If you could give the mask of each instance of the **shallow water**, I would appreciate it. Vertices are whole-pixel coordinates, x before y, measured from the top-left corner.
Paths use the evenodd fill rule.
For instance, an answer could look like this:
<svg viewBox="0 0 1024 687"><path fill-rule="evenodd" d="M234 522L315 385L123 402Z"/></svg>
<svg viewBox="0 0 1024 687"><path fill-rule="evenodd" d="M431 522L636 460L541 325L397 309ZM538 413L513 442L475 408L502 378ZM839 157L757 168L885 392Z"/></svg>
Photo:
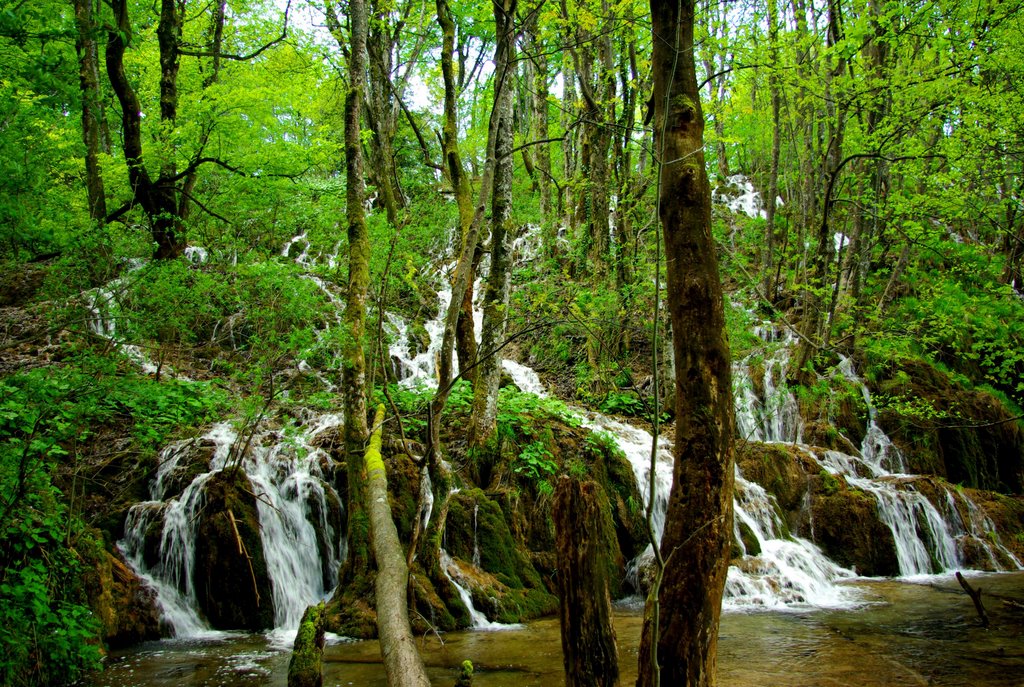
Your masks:
<svg viewBox="0 0 1024 687"><path fill-rule="evenodd" d="M970 577L971 584L984 590L985 605L993 624L989 629L981 628L972 603L950 574L917 582L860 580L849 583L858 589L864 603L856 609L728 613L722 618L719 647L719 684L731 687L805 687L809 686L880 687L911 685L1016 687L1024 686L1024 572ZM167 686L284 687L289 653L263 636L234 634L216 640L155 642L111 655L107 670L90 683L96 687ZM458 665L468 657L477 668L474 684L478 687L555 687L563 684L558 620L543 619L516 630L489 632L458 632L421 638L420 643L432 682L437 685L453 685ZM375 640L328 645L324 658L324 684L329 687L350 685L387 686ZM615 615L623 686L634 682L641 619L638 607L619 606Z"/></svg>

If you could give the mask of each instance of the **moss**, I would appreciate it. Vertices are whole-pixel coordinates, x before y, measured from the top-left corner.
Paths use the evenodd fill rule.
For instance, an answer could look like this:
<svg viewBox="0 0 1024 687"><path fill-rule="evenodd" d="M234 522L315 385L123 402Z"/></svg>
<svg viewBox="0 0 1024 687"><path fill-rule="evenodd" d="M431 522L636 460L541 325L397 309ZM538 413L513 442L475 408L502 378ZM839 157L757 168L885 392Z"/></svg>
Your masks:
<svg viewBox="0 0 1024 687"><path fill-rule="evenodd" d="M823 479L819 476L813 479L812 511L814 540L832 560L840 565L856 570L858 574L869 576L894 576L900 574L895 545L891 531L879 518L875 500L867 495L857 493L847 488L844 480L836 478L839 488L831 494L826 493Z"/></svg>
<svg viewBox="0 0 1024 687"><path fill-rule="evenodd" d="M474 668L472 662L469 660L464 660L461 665L459 675L455 683L455 687L471 687L473 678Z"/></svg>
<svg viewBox="0 0 1024 687"><path fill-rule="evenodd" d="M309 606L304 613L297 632L289 665L287 683L289 687L319 687L323 684L322 667L322 658L325 635L325 605L321 603L314 606Z"/></svg>
<svg viewBox="0 0 1024 687"><path fill-rule="evenodd" d="M740 538L747 555L754 556L760 555L761 551L760 543L752 529L743 521L738 522L739 528Z"/></svg>

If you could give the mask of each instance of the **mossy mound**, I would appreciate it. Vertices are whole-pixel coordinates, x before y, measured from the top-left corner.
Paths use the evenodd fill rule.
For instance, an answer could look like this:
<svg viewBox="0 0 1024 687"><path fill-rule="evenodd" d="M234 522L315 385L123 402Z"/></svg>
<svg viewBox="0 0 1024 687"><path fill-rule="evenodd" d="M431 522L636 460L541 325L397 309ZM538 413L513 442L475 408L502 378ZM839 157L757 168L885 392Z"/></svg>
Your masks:
<svg viewBox="0 0 1024 687"><path fill-rule="evenodd" d="M507 523L506 515L499 504L480 489L472 489L454 494L450 502L446 535L446 549L457 562L461 574L474 599L474 605L492 621L503 622L517 622L556 612L557 601L534 566L527 551L518 546Z"/></svg>
<svg viewBox="0 0 1024 687"><path fill-rule="evenodd" d="M101 633L104 643L112 649L161 638L161 624L154 591L144 585L140 579L116 552L112 553L102 545L102 535L94 530L88 538L92 545L75 547L83 562L82 585L94 614L101 623Z"/></svg>
<svg viewBox="0 0 1024 687"><path fill-rule="evenodd" d="M831 559L841 566L849 568L864 576L897 576L900 572L892 531L879 519L876 501L871 495L850 487L842 477L820 474L811 477L811 517L813 524L813 539Z"/></svg>
<svg viewBox="0 0 1024 687"><path fill-rule="evenodd" d="M907 456L911 472L939 475L951 483L1015 495L1024 492L1024 425L997 395L984 389L968 389L957 383L947 374L927 362L916 359L902 359L879 367L873 390L882 405L878 423Z"/></svg>
<svg viewBox="0 0 1024 687"><path fill-rule="evenodd" d="M242 629L258 631L273 627L274 619L273 597L261 540L257 506L252 485L240 470L226 470L212 476L205 486L206 507L197 526L194 583L198 604L211 626L217 629Z"/></svg>

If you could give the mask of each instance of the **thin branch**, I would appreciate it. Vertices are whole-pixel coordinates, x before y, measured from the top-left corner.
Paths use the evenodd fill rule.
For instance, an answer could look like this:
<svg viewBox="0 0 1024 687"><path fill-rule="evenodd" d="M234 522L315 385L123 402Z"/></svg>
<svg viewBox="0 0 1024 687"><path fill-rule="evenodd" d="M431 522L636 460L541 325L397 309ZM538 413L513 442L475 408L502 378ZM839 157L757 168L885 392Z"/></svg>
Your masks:
<svg viewBox="0 0 1024 687"><path fill-rule="evenodd" d="M236 61L249 61L257 57L268 49L281 42L287 38L288 20L288 15L290 10L291 0L288 0L284 13L284 20L281 35L247 55L239 55L222 53L217 51L203 50L190 50L182 48L178 50L179 54L196 57L205 57L225 59Z"/></svg>

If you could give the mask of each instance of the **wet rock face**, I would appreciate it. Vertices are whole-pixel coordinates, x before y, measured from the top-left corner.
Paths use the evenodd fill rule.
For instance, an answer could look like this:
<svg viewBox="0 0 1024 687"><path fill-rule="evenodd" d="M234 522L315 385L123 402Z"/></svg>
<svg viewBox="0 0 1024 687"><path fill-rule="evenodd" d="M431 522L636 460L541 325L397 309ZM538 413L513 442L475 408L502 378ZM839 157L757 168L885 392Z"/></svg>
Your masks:
<svg viewBox="0 0 1024 687"><path fill-rule="evenodd" d="M194 582L199 607L214 629L240 629L259 631L274 627L274 612L271 585L262 547L256 501L251 483L240 471L227 470L213 476L205 487L206 505L197 528Z"/></svg>
<svg viewBox="0 0 1024 687"><path fill-rule="evenodd" d="M900 574L895 544L892 533L879 518L875 499L867 494L847 487L844 481L830 476L836 483L821 484L826 480L821 477L812 478L816 485L811 501L811 516L813 524L813 539L832 560L844 567L854 569L858 574L866 576L895 576Z"/></svg>
<svg viewBox="0 0 1024 687"><path fill-rule="evenodd" d="M160 615L156 605L155 593L143 584L140 578L128 567L120 556L109 552L100 545L88 549L80 548L78 553L82 556L84 571L82 581L91 608L101 624L103 642L109 647L118 648L161 637Z"/></svg>
<svg viewBox="0 0 1024 687"><path fill-rule="evenodd" d="M506 520L506 516L499 504L478 488L456 494L451 500L448 518L447 538L449 554L458 561L459 575L470 590L476 607L491 620L499 622L517 622L551 613L557 608L557 602L533 564L527 552L518 547Z"/></svg>

